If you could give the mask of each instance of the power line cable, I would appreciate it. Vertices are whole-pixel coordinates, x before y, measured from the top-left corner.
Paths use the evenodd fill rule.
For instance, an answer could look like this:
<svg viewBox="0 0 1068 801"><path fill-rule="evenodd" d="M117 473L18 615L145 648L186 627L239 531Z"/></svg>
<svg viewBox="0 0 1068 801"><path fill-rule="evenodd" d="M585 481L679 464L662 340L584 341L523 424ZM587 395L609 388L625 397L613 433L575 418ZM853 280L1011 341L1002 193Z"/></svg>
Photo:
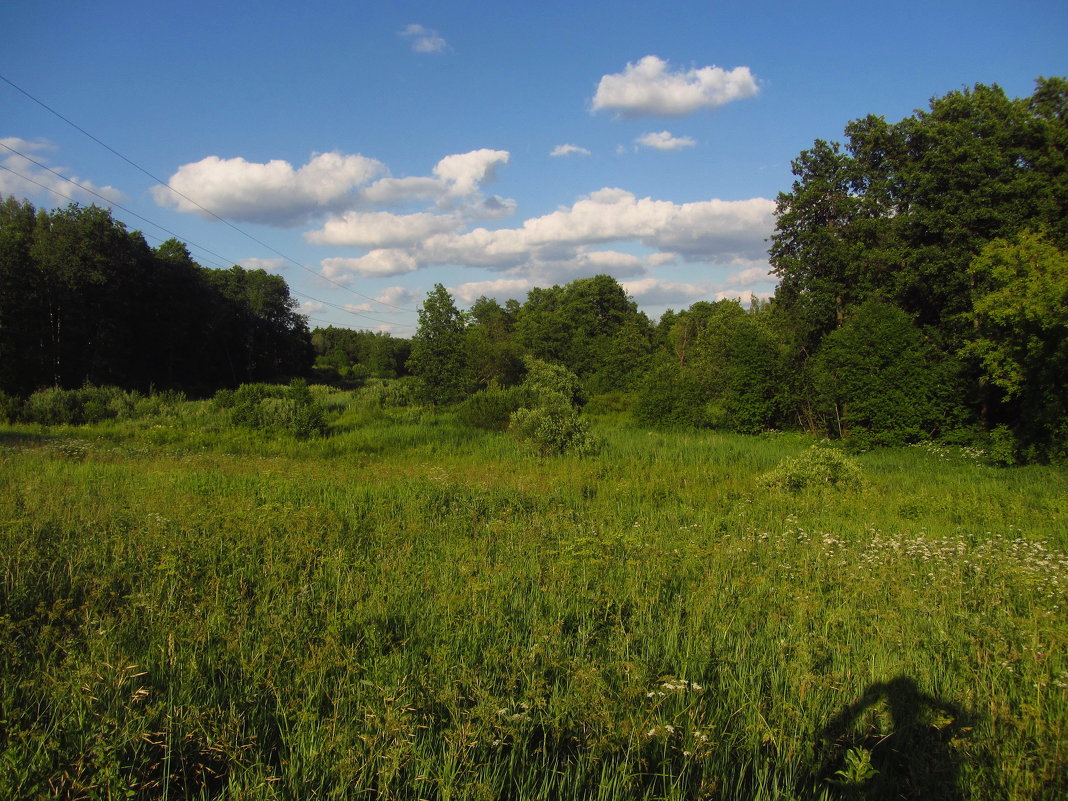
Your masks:
<svg viewBox="0 0 1068 801"><path fill-rule="evenodd" d="M417 310L397 306L360 293L318 272L278 250L230 222L173 187L78 125L1 74L0 79L22 94L86 136L154 181L198 208L205 213L275 254L323 280L362 298L402 311L409 312Z"/></svg>

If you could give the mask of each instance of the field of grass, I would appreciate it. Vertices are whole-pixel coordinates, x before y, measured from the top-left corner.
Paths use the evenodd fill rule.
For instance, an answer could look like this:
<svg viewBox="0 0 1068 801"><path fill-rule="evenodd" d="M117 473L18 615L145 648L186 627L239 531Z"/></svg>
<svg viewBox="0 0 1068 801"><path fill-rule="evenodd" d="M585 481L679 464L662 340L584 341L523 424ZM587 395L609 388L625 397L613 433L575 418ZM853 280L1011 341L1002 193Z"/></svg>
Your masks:
<svg viewBox="0 0 1068 801"><path fill-rule="evenodd" d="M447 413L414 407L384 408L353 395L322 391L332 435L304 440L233 428L209 402L175 404L155 416L79 427L0 427L0 798L329 799L1056 799L1068 796L1068 474L1051 467L995 468L961 448L915 447L858 454L862 488L768 489L760 477L814 444L802 435L733 436L710 433L649 433L610 417L594 421L605 446L595 456L539 459L504 435L462 428Z"/></svg>

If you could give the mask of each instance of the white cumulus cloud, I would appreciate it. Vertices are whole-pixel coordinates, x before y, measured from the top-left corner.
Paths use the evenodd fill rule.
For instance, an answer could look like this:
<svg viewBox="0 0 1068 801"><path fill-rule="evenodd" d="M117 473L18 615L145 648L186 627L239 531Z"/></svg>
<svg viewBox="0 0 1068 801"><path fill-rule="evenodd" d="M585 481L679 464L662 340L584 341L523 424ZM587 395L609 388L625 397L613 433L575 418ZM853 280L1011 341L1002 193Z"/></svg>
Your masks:
<svg viewBox="0 0 1068 801"><path fill-rule="evenodd" d="M412 272L419 269L420 265L410 253L402 249L375 249L361 257L337 257L322 259L321 264L323 274L329 278L344 279L351 278L352 273L365 277L379 277L397 275Z"/></svg>
<svg viewBox="0 0 1068 801"><path fill-rule="evenodd" d="M699 300L708 298L715 290L714 284L705 282L699 283L673 282L651 277L647 277L636 280L620 282L622 287L637 302L643 305L688 306Z"/></svg>
<svg viewBox="0 0 1068 801"><path fill-rule="evenodd" d="M555 147L550 153L550 157L563 157L571 155L582 155L587 156L591 155L591 151L586 148L572 144L563 144Z"/></svg>
<svg viewBox="0 0 1068 801"><path fill-rule="evenodd" d="M410 24L398 33L398 35L409 40L413 51L419 53L442 53L447 51L449 47L446 41L437 31L418 24Z"/></svg>
<svg viewBox="0 0 1068 801"><path fill-rule="evenodd" d="M647 55L636 63L628 63L622 73L602 75L592 102L592 109L614 111L629 117L648 115L681 116L703 109L713 108L732 101L756 95L758 88L756 81L748 67L740 66L728 71L715 65L687 70L671 71L666 61L654 55Z"/></svg>
<svg viewBox="0 0 1068 801"><path fill-rule="evenodd" d="M239 221L285 226L302 225L312 216L342 208L355 202L355 189L387 172L385 166L377 160L359 155L347 155L334 152L314 155L308 163L297 169L285 160L273 160L266 163L250 162L241 157L224 159L214 155L182 166L169 178L168 187L156 186L152 191L158 204L207 217L213 215Z"/></svg>
<svg viewBox="0 0 1068 801"><path fill-rule="evenodd" d="M434 234L455 230L460 224L458 216L425 212L409 214L395 214L387 212L360 212L350 211L327 220L322 229L307 232L304 237L313 244L351 246L372 249L392 248L415 244Z"/></svg>
<svg viewBox="0 0 1068 801"><path fill-rule="evenodd" d="M660 132L650 132L636 138L635 142L640 146L665 151L675 151L693 147L696 143L694 139L688 136L677 137L665 130Z"/></svg>
<svg viewBox="0 0 1068 801"><path fill-rule="evenodd" d="M711 200L683 204L644 198L619 188L605 188L579 199L570 207L524 221L521 227L493 229L479 227L462 233L453 231L430 236L407 251L418 266L443 265L463 265L515 273L547 275L608 271L617 276L641 274L647 267L681 259L723 264L750 264L766 257L766 240L773 228L775 202L761 197L737 201ZM643 260L627 253L611 250L594 250L590 247L616 242L637 243L660 253Z"/></svg>
<svg viewBox="0 0 1068 801"><path fill-rule="evenodd" d="M508 162L510 155L508 151L486 149L484 148L466 153L446 156L433 168L433 174L445 183L449 194L458 196L469 195L478 189L479 184L495 180L497 167Z"/></svg>

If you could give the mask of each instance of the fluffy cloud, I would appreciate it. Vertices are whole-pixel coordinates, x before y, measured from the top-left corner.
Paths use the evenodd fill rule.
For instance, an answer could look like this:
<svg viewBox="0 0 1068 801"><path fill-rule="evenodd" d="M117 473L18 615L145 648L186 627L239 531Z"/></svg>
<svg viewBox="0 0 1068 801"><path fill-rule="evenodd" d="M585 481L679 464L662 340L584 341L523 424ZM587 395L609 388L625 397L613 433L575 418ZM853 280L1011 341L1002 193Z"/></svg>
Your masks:
<svg viewBox="0 0 1068 801"><path fill-rule="evenodd" d="M482 226L462 233L453 230L427 235L422 215L406 215L393 220L414 218L407 233L409 246L377 250L357 259L328 259L322 264L334 274L353 271L362 275L387 275L408 272L430 265L460 265L553 278L607 271L617 276L640 275L651 265L670 263L681 256L693 261L753 264L766 257L765 239L772 231L775 202L762 198L737 201L713 200L684 204L640 198L622 189L605 188L579 200L570 207L525 221L521 227L490 230ZM590 248L614 242L634 242L661 252L644 261L628 253ZM329 227L315 233L318 241L343 242L344 231L339 222L336 239L327 240ZM372 239L368 225L359 229L365 243ZM399 232L394 240L399 242L403 237Z"/></svg>
<svg viewBox="0 0 1068 801"><path fill-rule="evenodd" d="M379 277L403 274L419 269L420 265L412 255L406 251L398 249L376 249L359 258L337 257L324 259L321 263L323 273L327 278L338 279L350 278L352 273L367 277Z"/></svg>
<svg viewBox="0 0 1068 801"><path fill-rule="evenodd" d="M396 178L390 177L379 179L360 192L363 199L375 205L388 206L399 206L418 201L434 201L443 195L445 191L441 180L427 176L412 176L414 177Z"/></svg>
<svg viewBox="0 0 1068 801"><path fill-rule="evenodd" d="M0 198L10 195L19 198L38 198L45 191L48 204L55 204L57 197L61 199L71 198L79 202L96 203L119 203L125 198L121 192L112 186L100 186L70 173L68 168L48 165L43 153L56 150L55 146L45 141L30 141L17 137L1 137L0 142L0 164L4 169L0 170Z"/></svg>
<svg viewBox="0 0 1068 801"><path fill-rule="evenodd" d="M757 84L748 67L738 67L729 71L713 66L670 72L668 62L654 55L648 55L635 64L628 63L623 72L602 76L592 103L593 111L610 110L629 117L647 115L678 116L692 113L701 109L713 108L731 101L755 95L758 90Z"/></svg>
<svg viewBox="0 0 1068 801"><path fill-rule="evenodd" d="M512 278L554 282L605 271L617 277L642 276L650 268L683 259L721 264L766 265L765 239L773 229L774 201L762 198L737 201L712 200L683 204L637 197L626 190L606 188L581 199L568 208L525 221L521 227L491 230L481 227L465 232L451 231L434 234L404 247L375 250L361 258L326 259L322 265L330 276L356 273L364 276L400 274L433 265L456 265L480 267L506 273ZM621 251L595 247L615 242L632 242L659 252L643 259ZM747 279L758 273L739 273Z"/></svg>
<svg viewBox="0 0 1068 801"><path fill-rule="evenodd" d="M401 286L393 286L385 289L374 298L374 303L346 304L344 308L348 311L357 313L372 312L378 314L394 314L411 309L401 308L416 306L422 302L424 295Z"/></svg>
<svg viewBox="0 0 1068 801"><path fill-rule="evenodd" d="M466 196L476 191L481 183L489 182L495 179L497 167L508 162L510 155L508 151L484 149L447 156L440 160L433 170L433 174L444 182L449 194L455 196Z"/></svg>
<svg viewBox="0 0 1068 801"><path fill-rule="evenodd" d="M651 277L636 280L620 282L627 294L640 304L656 306L663 305L689 306L698 300L708 298L715 289L712 283L687 283L667 281Z"/></svg>
<svg viewBox="0 0 1068 801"><path fill-rule="evenodd" d="M735 201L713 200L684 204L638 197L622 189L605 188L579 200L569 208L525 221L521 228L490 231L480 228L459 236L433 238L426 244L429 249L439 249L450 257L465 256L461 263L503 264L539 252L550 254L555 250L616 241L634 241L661 251L679 252L703 261L723 261L738 257L761 257L766 251L764 240L772 231L775 202L763 198Z"/></svg>
<svg viewBox="0 0 1068 801"><path fill-rule="evenodd" d="M694 139L688 136L676 137L666 130L659 132L651 132L638 137L635 141L639 146L665 151L674 151L693 147L696 143Z"/></svg>
<svg viewBox="0 0 1068 801"><path fill-rule="evenodd" d="M766 261L761 265L753 266L727 276L726 283L732 286L743 286L759 284L773 283L778 279L769 272L769 266Z"/></svg>
<svg viewBox="0 0 1068 801"><path fill-rule="evenodd" d="M447 51L449 47L446 41L437 31L418 24L410 24L397 34L409 40L413 51L419 53L442 53Z"/></svg>
<svg viewBox="0 0 1068 801"><path fill-rule="evenodd" d="M571 144L564 144L556 146L550 153L551 157L562 157L572 155L583 155L587 156L591 155L591 151L586 148Z"/></svg>
<svg viewBox="0 0 1068 801"><path fill-rule="evenodd" d="M214 156L181 166L168 182L168 187L156 186L152 191L158 204L207 217L216 216L240 221L288 226L304 224L314 214L332 211L352 204L356 198L354 190L387 171L380 161L359 155L345 155L335 152L315 155L298 170L282 159L259 164L240 158L224 159Z"/></svg>
<svg viewBox="0 0 1068 801"><path fill-rule="evenodd" d="M331 215L323 229L307 233L307 240L321 244L347 244L374 248L388 247L455 227L458 213L465 219L495 219L514 213L515 203L510 199L482 196L481 185L494 179L498 168L509 161L509 151L483 149L445 156L434 166L432 176L392 177L383 163L361 155L317 154L299 169L280 159L258 164L241 158L223 159L214 155L180 167L171 177L167 187L157 186L152 190L158 204L203 216L282 226L302 225L318 216ZM367 207L402 207L415 203L433 203L447 214L390 215L384 212L356 212Z"/></svg>
<svg viewBox="0 0 1068 801"><path fill-rule="evenodd" d="M454 230L461 224L458 216L432 213L419 213L402 215L385 212L370 212L364 213L351 211L328 220L322 229L308 232L304 236L310 243L324 245L344 245L372 249L390 248L415 244L432 235Z"/></svg>
<svg viewBox="0 0 1068 801"><path fill-rule="evenodd" d="M350 246L377 249L411 246L434 235L456 231L469 219L496 219L514 214L515 201L497 196L484 197L480 191L482 183L494 180L497 167L509 161L508 151L481 149L470 152L445 156L434 166L433 177L381 178L361 191L358 200L364 204L399 206L417 202L434 203L443 213L427 211L407 214L397 214L383 211L369 212L350 210L331 216L320 229L305 233L305 239L313 244Z"/></svg>

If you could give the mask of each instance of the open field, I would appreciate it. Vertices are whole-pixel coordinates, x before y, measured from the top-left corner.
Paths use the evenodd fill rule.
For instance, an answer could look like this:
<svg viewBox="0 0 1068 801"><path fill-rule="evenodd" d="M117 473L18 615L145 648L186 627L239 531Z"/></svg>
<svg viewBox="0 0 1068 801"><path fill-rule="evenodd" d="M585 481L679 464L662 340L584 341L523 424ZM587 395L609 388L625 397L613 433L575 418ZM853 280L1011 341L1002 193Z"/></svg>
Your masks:
<svg viewBox="0 0 1068 801"><path fill-rule="evenodd" d="M604 417L595 426L606 444L595 456L542 459L520 450L507 435L475 431L419 407L379 408L346 394L324 394L332 436L304 441L232 428L209 402L179 404L154 417L79 427L11 426L0 431L0 797L272 799L599 799L1064 798L1068 783L1068 471L1046 467L995 469L961 448L913 447L860 454L864 487L787 492L763 487L759 477L813 443L803 436L650 433Z"/></svg>

